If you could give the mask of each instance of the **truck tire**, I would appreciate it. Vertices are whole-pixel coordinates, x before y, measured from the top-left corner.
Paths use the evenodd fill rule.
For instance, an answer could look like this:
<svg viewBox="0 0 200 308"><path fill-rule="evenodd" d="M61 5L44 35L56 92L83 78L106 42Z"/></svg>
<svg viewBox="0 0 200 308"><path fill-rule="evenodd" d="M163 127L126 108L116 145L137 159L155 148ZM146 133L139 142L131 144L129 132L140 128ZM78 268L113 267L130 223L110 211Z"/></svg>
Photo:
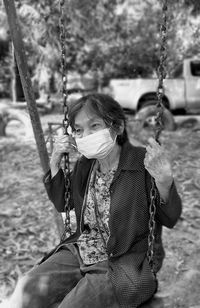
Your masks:
<svg viewBox="0 0 200 308"><path fill-rule="evenodd" d="M157 102L156 100L147 100L143 102L142 102L140 106L139 105L139 109L141 109L151 106L155 106Z"/></svg>
<svg viewBox="0 0 200 308"><path fill-rule="evenodd" d="M156 106L156 105L158 101L156 98L154 99L146 100L141 103L139 109L142 109L148 106ZM163 98L163 106L168 109L170 109L169 107L169 103L167 99L165 98Z"/></svg>
<svg viewBox="0 0 200 308"><path fill-rule="evenodd" d="M155 117L157 113L157 109L155 105L149 105L151 106L147 106L139 110L136 114L134 119L137 123L138 121L137 128L139 130L146 127L153 127L155 124ZM163 114L163 118L164 130L170 131L174 131L176 127L174 119L172 114L168 109L164 108Z"/></svg>

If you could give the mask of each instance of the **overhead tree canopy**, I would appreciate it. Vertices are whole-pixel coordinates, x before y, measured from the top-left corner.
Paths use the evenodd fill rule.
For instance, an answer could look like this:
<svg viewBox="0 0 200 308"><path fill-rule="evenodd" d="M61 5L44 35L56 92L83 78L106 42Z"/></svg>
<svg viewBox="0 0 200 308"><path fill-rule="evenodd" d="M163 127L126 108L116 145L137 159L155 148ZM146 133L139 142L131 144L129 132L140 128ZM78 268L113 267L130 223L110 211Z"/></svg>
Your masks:
<svg viewBox="0 0 200 308"><path fill-rule="evenodd" d="M101 78L107 79L115 77L125 78L144 77L155 75L159 59L159 30L161 14L161 0L147 0L143 1L137 0L81 0L67 0L65 4L66 52L67 67L69 71L75 71L81 74L89 73ZM59 88L60 78L60 54L59 31L59 1L47 0L22 0L16 2L21 23L31 71L34 81L42 80L50 78L54 75L56 82L56 88ZM174 69L185 57L200 56L200 39L199 0L180 0L176 1L169 0L168 16L169 20L168 43L168 71L170 75ZM0 13L3 14L3 7L1 3Z"/></svg>

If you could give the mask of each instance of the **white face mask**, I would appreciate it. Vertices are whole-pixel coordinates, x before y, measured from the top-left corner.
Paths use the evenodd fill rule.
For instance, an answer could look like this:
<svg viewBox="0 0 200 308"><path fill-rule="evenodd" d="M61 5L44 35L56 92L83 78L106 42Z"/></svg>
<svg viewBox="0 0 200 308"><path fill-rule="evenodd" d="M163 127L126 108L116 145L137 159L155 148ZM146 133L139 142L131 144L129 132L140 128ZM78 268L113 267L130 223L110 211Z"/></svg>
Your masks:
<svg viewBox="0 0 200 308"><path fill-rule="evenodd" d="M99 159L103 159L108 155L109 155L113 148L114 148L116 141L116 139L117 135L114 140L112 138L110 134L109 128L105 128L87 136L80 138L75 138L77 146L78 151L83 155L89 159L94 158Z"/></svg>

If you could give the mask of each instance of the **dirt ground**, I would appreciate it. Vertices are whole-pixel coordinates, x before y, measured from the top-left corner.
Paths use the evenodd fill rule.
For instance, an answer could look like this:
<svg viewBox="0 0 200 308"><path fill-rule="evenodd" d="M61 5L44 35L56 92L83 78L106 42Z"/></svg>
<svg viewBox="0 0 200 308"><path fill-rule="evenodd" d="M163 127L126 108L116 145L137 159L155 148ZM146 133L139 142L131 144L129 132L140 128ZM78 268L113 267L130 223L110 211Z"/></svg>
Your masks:
<svg viewBox="0 0 200 308"><path fill-rule="evenodd" d="M43 174L34 142L30 139L24 139L19 128L13 129L11 127L7 137L0 138L0 168L1 172L0 183L0 271L0 302L11 293L18 277L28 270L48 251L58 242L59 238L53 215L53 208L47 197L42 181ZM159 298L153 307L174 308L200 308L200 150L200 122L182 120L178 122L176 132L164 132L161 136L161 142L171 154L173 161L173 170L176 183L183 202L183 213L177 225L172 230L164 229L163 238L166 256L163 266L158 276L160 282L158 296ZM131 120L128 125L130 138L132 142L138 141L145 145L151 132L143 129L136 137L134 133L134 124ZM42 125L46 132L48 120L60 120L61 116L51 115L41 116Z"/></svg>

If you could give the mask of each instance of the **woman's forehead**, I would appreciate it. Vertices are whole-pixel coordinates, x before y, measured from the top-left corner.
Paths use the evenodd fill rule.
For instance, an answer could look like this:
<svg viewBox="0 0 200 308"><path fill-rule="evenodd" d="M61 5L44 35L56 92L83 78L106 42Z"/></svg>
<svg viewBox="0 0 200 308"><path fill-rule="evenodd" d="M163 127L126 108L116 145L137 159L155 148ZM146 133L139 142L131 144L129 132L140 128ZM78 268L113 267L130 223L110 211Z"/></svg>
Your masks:
<svg viewBox="0 0 200 308"><path fill-rule="evenodd" d="M92 107L88 106L83 106L85 107L82 107L75 117L75 125L79 125L83 123L84 122L92 121L95 120L99 120L103 121L103 120L95 111Z"/></svg>

